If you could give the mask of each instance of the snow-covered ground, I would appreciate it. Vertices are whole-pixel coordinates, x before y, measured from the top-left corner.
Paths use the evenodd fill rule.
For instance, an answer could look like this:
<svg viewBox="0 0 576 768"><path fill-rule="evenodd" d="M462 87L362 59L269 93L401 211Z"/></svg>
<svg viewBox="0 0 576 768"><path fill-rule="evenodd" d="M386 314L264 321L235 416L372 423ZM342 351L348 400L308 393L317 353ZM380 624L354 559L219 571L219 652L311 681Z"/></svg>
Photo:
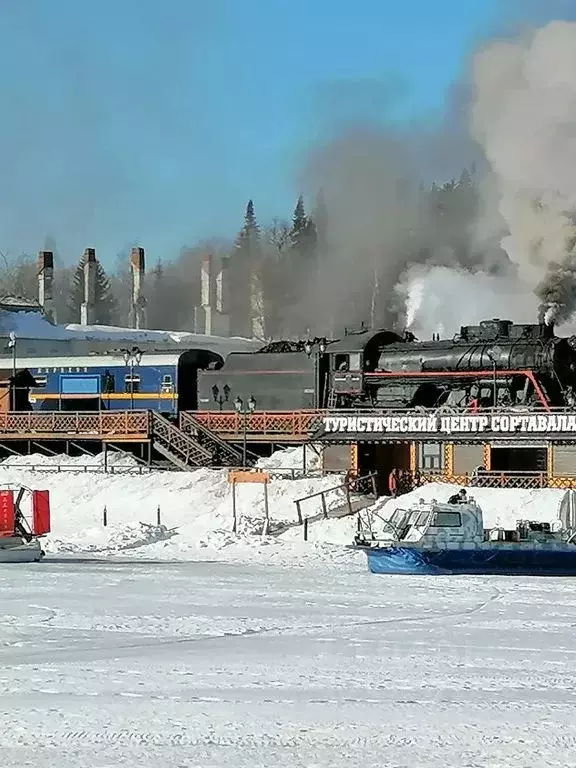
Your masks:
<svg viewBox="0 0 576 768"><path fill-rule="evenodd" d="M53 533L46 541L47 557L43 564L0 566L3 615L0 625L0 765L4 768L135 768L306 767L507 768L575 765L576 729L572 716L576 678L573 664L576 581L559 579L475 577L418 578L374 576L367 572L364 556L345 549L355 530L354 518L314 523L306 543L298 526L276 538L260 536L264 519L263 488L251 485L238 488L239 534L232 535L231 493L224 470L117 475L82 471L88 457L76 458L79 472L31 472L40 456L0 464L0 487L16 483L52 491ZM514 523L517 518L555 520L562 491L502 491L474 490L490 525ZM339 476L272 480L269 491L272 522L296 520L294 499L339 484ZM260 462L273 469L303 466L299 448ZM438 484L418 489L410 498L447 498L455 488ZM406 496L377 506L385 514L411 501ZM303 511L310 515L319 511L319 501L310 501ZM342 502L340 490L329 496L329 507ZM155 527L158 504L166 530ZM114 461L129 464L134 460L118 455ZM104 505L110 525L101 524Z"/></svg>
<svg viewBox="0 0 576 768"><path fill-rule="evenodd" d="M47 561L40 565L0 569L3 619L0 625L0 754L3 768L112 768L265 767L273 765L304 767L508 768L574 765L575 725L574 617L576 613L576 582L558 579L373 577L366 572L361 557L341 567L326 563L297 571L268 564L109 562Z"/></svg>

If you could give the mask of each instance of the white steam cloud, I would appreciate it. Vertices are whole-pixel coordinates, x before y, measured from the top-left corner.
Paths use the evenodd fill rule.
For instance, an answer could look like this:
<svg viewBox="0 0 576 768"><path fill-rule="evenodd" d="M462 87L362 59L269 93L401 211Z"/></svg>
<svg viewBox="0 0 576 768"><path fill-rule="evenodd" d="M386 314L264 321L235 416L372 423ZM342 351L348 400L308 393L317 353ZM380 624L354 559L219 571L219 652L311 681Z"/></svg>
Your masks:
<svg viewBox="0 0 576 768"><path fill-rule="evenodd" d="M447 267L429 267L424 265L411 267L405 274L402 282L398 289L405 302L407 317L407 326L418 338L425 339L437 333L443 338L450 338L459 331L462 325L475 324L489 318L511 319L520 323L533 323L538 304L537 299L518 278L491 275L481 272L472 273L463 269Z"/></svg>
<svg viewBox="0 0 576 768"><path fill-rule="evenodd" d="M477 54L474 61L473 73L475 92L471 115L472 133L483 149L496 181L500 212L509 230L501 245L518 268L520 277L539 298L543 309L554 305L558 321L567 321L576 311L576 233L574 213L576 209L576 23L553 21L528 37L515 41L493 43Z"/></svg>

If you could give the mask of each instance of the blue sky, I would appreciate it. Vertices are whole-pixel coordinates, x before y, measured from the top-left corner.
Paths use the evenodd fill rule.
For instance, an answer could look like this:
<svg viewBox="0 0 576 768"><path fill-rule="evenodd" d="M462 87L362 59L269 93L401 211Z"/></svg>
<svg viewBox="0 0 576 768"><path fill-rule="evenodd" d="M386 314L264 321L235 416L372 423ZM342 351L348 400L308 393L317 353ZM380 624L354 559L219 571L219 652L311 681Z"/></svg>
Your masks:
<svg viewBox="0 0 576 768"><path fill-rule="evenodd" d="M461 70L470 47L492 29L504 0L204 0L1 0L0 11L0 250L14 254L41 249L47 235L54 236L63 259L74 262L85 246L95 246L102 262L110 264L121 249L136 241L145 247L150 261L175 255L181 246L215 234L232 235L239 226L247 197L254 197L258 217L263 223L275 215L289 215L299 190L296 182L304 151L342 112L391 113L397 117L416 115L441 106L448 87Z"/></svg>

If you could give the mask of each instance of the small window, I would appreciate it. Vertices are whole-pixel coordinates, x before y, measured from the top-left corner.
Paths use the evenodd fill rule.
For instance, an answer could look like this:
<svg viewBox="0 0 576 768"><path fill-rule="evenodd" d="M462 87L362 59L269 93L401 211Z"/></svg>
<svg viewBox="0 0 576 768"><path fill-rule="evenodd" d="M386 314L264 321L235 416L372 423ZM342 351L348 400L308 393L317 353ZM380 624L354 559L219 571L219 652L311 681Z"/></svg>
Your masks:
<svg viewBox="0 0 576 768"><path fill-rule="evenodd" d="M441 470L443 462L443 446L439 443L418 443L418 467L423 470Z"/></svg>
<svg viewBox="0 0 576 768"><path fill-rule="evenodd" d="M350 370L357 371L361 370L361 353L352 353L349 358Z"/></svg>
<svg viewBox="0 0 576 768"><path fill-rule="evenodd" d="M334 361L334 369L337 371L345 371L349 370L350 366L350 360L348 354L336 354Z"/></svg>
<svg viewBox="0 0 576 768"><path fill-rule="evenodd" d="M140 393L140 375L125 375L125 393Z"/></svg>
<svg viewBox="0 0 576 768"><path fill-rule="evenodd" d="M161 385L161 393L169 394L173 392L173 382L171 374L167 374L163 375Z"/></svg>
<svg viewBox="0 0 576 768"><path fill-rule="evenodd" d="M47 384L47 376L43 376L35 375L34 378L36 383L34 388L46 388Z"/></svg>
<svg viewBox="0 0 576 768"><path fill-rule="evenodd" d="M428 512L422 512L420 513L419 513L416 520L415 525L419 526L423 526L427 523L430 513Z"/></svg>
<svg viewBox="0 0 576 768"><path fill-rule="evenodd" d="M454 512L438 512L435 516L433 523L433 527L461 527L461 517L460 513Z"/></svg>

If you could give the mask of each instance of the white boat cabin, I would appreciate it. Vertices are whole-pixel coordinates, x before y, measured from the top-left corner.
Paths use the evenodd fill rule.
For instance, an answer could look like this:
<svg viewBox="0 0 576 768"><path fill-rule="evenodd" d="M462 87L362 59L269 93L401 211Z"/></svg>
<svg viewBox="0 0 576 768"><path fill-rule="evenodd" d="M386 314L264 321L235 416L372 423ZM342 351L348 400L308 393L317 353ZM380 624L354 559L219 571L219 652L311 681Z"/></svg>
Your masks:
<svg viewBox="0 0 576 768"><path fill-rule="evenodd" d="M444 549L492 545L500 542L507 545L514 543L531 544L536 546L546 543L559 542L563 540L562 534L553 532L549 523L522 521L518 521L514 530L509 530L499 527L484 529L482 510L473 498L468 497L464 503L440 503L435 500L427 503L423 500L409 509L396 509L390 518L386 520L378 516L366 519L359 519L359 529L355 541L359 546L392 546L400 544L417 548ZM381 529L377 534L376 528Z"/></svg>

